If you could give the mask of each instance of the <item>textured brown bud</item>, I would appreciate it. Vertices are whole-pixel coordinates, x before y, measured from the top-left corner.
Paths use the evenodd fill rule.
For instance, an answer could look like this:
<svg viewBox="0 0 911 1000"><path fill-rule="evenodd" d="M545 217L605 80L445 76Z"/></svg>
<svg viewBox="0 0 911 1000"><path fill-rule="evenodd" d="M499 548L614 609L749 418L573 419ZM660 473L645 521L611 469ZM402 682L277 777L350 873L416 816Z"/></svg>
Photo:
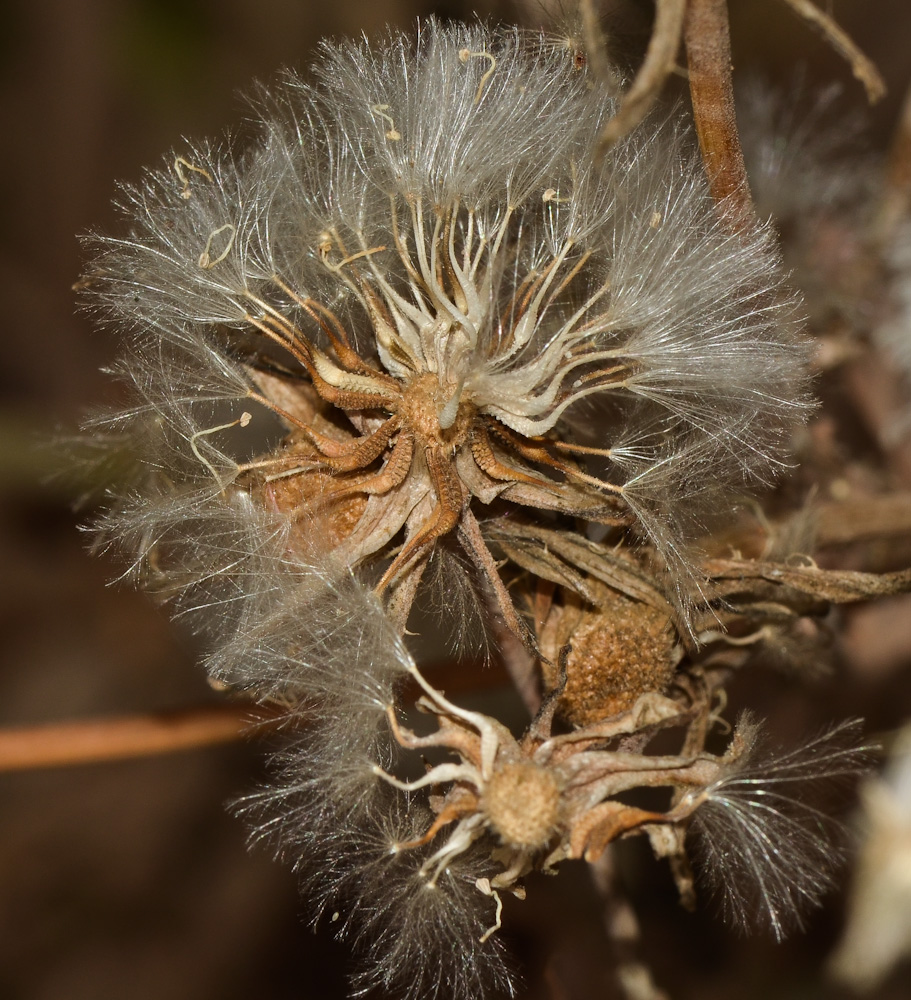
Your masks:
<svg viewBox="0 0 911 1000"><path fill-rule="evenodd" d="M515 847L534 849L545 846L557 827L559 817L560 791L556 775L531 761L503 765L496 770L487 785L483 800L483 807L491 826L505 844Z"/></svg>
<svg viewBox="0 0 911 1000"><path fill-rule="evenodd" d="M553 607L540 635L542 651L551 662L544 667L545 688L552 691L559 683L559 665L562 651L568 644L569 652L565 659L567 678L560 704L560 714L575 726L586 726L630 708L643 693L663 692L672 680L678 660L676 633L668 613L641 602L632 601L593 579L590 586L599 596L597 606L588 605L575 595L565 591L564 602Z"/></svg>

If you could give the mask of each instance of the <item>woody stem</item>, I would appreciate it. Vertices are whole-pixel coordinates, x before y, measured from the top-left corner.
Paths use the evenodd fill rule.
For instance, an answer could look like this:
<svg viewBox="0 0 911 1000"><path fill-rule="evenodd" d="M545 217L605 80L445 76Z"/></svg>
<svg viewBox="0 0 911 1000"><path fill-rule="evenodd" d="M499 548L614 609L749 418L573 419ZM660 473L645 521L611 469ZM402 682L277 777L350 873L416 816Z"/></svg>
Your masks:
<svg viewBox="0 0 911 1000"><path fill-rule="evenodd" d="M727 0L689 0L684 23L684 38L688 65L691 100L698 139L712 194L721 207L725 223L735 231L750 229L756 222L736 121L732 83L732 72Z"/></svg>

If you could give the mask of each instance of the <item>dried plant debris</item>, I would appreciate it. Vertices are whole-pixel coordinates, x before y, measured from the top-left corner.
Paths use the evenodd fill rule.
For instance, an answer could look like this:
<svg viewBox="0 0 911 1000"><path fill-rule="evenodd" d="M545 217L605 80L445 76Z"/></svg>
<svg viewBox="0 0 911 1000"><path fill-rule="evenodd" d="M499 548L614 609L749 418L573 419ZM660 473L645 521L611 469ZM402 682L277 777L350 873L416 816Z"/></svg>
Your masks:
<svg viewBox="0 0 911 1000"><path fill-rule="evenodd" d="M907 876L911 866L911 727L906 725L895 740L883 777L867 781L862 790L864 836L855 874L847 924L843 939L832 961L831 970L837 979L858 991L867 992L879 985L896 965L911 954L911 882Z"/></svg>
<svg viewBox="0 0 911 1000"><path fill-rule="evenodd" d="M126 334L118 369L130 401L90 422L97 453L119 456L97 537L127 554L130 574L205 633L209 676L281 717L285 734L268 784L240 804L255 833L295 867L315 914L352 942L361 962L353 987L418 997L479 997L515 983L498 936L504 894L524 895L523 877L576 858L597 862L617 838L644 834L669 867L686 904L696 899L688 855L735 925L761 924L780 939L830 887L841 830L814 794L865 771L870 756L856 721L834 726L793 751L771 750L748 713L719 752L727 677L762 657L804 668L819 661L830 606L909 590L911 574L832 570L792 555L804 520L799 512L723 529L750 487L774 483L810 410L800 298L785 286L773 229L748 222L732 230L714 203L687 126L632 114L573 47L543 35L425 22L416 37L324 46L311 83L293 75L256 95L256 134L243 152L219 144L184 146L121 198L130 233L91 239L97 256L83 287L95 311ZM525 656L532 722L520 737L491 715L461 707L416 662L405 638L416 598L432 579L452 632L466 635L464 581L492 615L491 637ZM624 127L601 157L595 149L611 121ZM659 7L677 38L683 3ZM648 808L630 804L635 789L661 789Z"/></svg>

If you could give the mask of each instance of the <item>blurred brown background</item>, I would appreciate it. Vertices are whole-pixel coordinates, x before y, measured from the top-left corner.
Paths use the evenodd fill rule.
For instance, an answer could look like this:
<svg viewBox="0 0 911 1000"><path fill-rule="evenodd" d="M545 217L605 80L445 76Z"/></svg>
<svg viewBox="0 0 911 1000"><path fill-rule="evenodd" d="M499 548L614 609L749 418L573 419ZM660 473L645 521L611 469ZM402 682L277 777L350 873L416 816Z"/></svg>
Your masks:
<svg viewBox="0 0 911 1000"><path fill-rule="evenodd" d="M182 137L215 134L240 123L246 110L238 92L286 65L305 68L320 37L379 32L387 24L408 28L419 15L470 16L472 7L405 0L43 0L9 0L0 7L0 297L4 305L0 406L0 725L11 725L194 704L214 697L202 679L191 640L139 594L107 585L117 567L88 555L66 492L46 480L50 458L40 445L110 391L99 369L117 353L115 340L74 310L73 284L84 264L75 234L118 226L111 204L117 178L132 179ZM260 852L246 853L243 828L222 806L258 780L260 748L242 745L146 760L0 776L0 999L14 1000L221 1000L344 995L345 948L307 929L307 905L296 896L293 875ZM837 899L814 919L809 933L777 948L765 937L740 942L706 911L690 916L677 907L667 871L634 847L623 858L644 927L643 950L661 984L679 1000L718 997L834 998L842 995L819 970L838 933L842 905ZM911 715L911 655L901 639L889 646L889 607L857 655L843 655L839 674L815 686L771 673L742 679L733 697L774 718L784 736L848 715L866 715L872 730L892 728ZM512 906L507 936L526 968L526 996L562 1000L613 995L597 902L581 869L531 885L527 903ZM839 80L862 101L846 67L774 0L732 0L737 71L755 67L784 81L797 61L808 60L814 77ZM839 0L833 11L887 76L891 94L870 114L872 142L884 145L911 73L911 9L905 0ZM648 0L619 0L604 5L633 63L645 47L652 6ZM490 0L481 13L535 24L542 14L532 1L518 11ZM881 1000L908 996L899 972L876 996Z"/></svg>

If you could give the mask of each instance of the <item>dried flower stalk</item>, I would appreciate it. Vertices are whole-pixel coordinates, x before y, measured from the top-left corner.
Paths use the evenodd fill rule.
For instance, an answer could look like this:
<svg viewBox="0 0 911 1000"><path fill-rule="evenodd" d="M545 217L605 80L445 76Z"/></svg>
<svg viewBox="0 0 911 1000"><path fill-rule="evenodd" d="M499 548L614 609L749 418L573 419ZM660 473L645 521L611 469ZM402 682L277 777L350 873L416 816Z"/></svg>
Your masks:
<svg viewBox="0 0 911 1000"><path fill-rule="evenodd" d="M654 28L643 63L633 82L623 96L617 112L606 124L599 139L598 148L602 155L611 146L634 129L647 115L654 105L667 78L674 69L683 31L684 18L687 8L687 0L657 0ZM587 33L589 41L588 48L599 50L599 40L590 28ZM588 25L592 16L586 13L589 4L582 4L584 22Z"/></svg>

